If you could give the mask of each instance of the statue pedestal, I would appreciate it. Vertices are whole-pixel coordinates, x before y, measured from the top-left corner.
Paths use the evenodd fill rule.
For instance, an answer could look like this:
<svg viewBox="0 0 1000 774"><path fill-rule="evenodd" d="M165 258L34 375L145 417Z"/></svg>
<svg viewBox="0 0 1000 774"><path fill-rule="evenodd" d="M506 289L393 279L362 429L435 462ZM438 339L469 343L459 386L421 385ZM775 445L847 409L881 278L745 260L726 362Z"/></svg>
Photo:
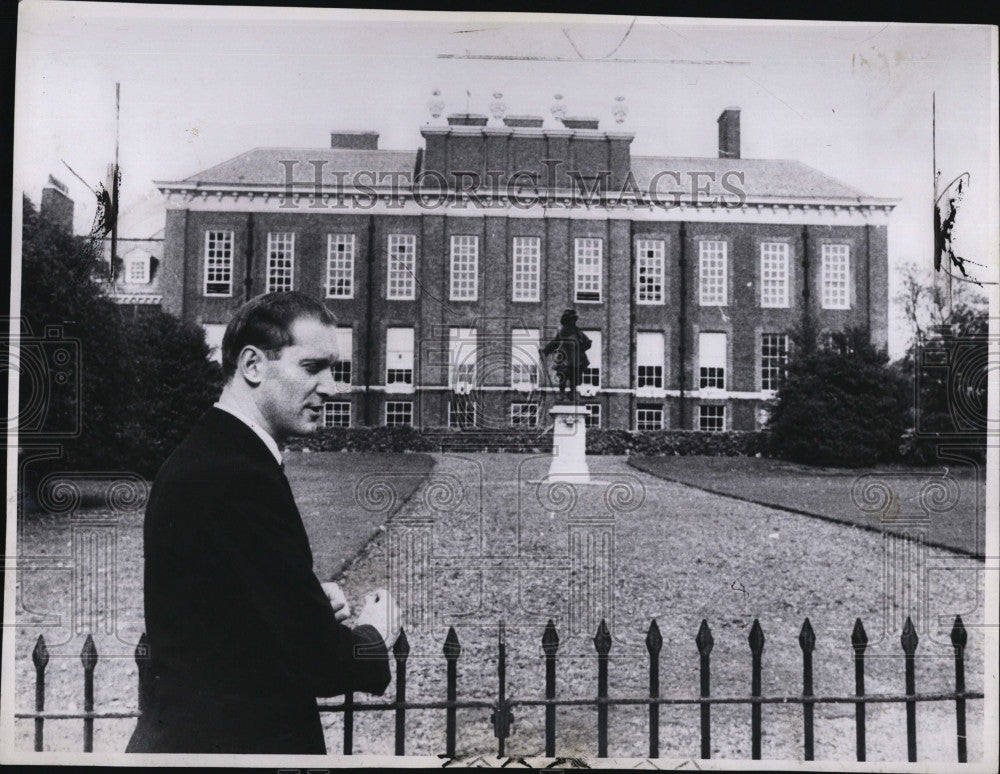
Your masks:
<svg viewBox="0 0 1000 774"><path fill-rule="evenodd" d="M586 457L586 432L585 421L589 412L585 407L570 404L553 406L549 411L553 419L553 457L545 483L564 482L578 484L586 484L591 483Z"/></svg>

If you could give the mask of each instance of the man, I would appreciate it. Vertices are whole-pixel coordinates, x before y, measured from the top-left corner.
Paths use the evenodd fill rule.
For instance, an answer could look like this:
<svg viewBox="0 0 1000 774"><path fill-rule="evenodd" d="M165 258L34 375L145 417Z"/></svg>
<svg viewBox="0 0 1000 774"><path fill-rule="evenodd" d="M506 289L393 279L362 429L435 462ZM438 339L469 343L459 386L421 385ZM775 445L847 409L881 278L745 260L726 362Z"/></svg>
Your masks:
<svg viewBox="0 0 1000 774"><path fill-rule="evenodd" d="M353 630L342 622L350 613L336 584L321 585L313 572L310 545L283 469L279 444L290 435L314 432L335 386L330 368L338 359L335 319L319 302L295 292L266 294L243 304L227 327L221 348L225 384L220 398L160 469L152 488L144 522L144 593L149 656L146 707L126 750L132 752L325 754L326 749L315 697L355 691L382 694L389 683L388 648L395 638L398 610L384 589L370 594Z"/></svg>
<svg viewBox="0 0 1000 774"><path fill-rule="evenodd" d="M565 309L560 319L560 328L555 337L542 349L542 354L547 356L555 352L556 356L555 370L558 384L558 401L562 403L575 401L576 389L582 381L583 371L591 364L585 352L593 343L577 326L578 313L573 309Z"/></svg>

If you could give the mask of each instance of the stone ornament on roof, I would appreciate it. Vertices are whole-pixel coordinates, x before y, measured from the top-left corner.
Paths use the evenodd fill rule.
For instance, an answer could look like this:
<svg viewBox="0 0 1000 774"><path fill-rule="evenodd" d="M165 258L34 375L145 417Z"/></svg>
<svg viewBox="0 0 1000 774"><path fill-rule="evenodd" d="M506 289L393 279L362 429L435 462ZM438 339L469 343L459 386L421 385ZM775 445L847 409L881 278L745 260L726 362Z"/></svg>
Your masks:
<svg viewBox="0 0 1000 774"><path fill-rule="evenodd" d="M557 93L554 96L554 101L550 109L554 118L560 122L567 116L567 109L566 105L563 101L563 95Z"/></svg>
<svg viewBox="0 0 1000 774"><path fill-rule="evenodd" d="M427 103L427 107L431 115L432 123L440 123L444 111L445 103L442 97L440 89L433 89L431 98Z"/></svg>
<svg viewBox="0 0 1000 774"><path fill-rule="evenodd" d="M623 124L628 114L628 106L624 96L616 96L612 109L612 113L617 124L619 125Z"/></svg>
<svg viewBox="0 0 1000 774"><path fill-rule="evenodd" d="M507 111L507 107L503 100L503 95L500 91L493 94L493 100L490 104L490 113L494 123L497 125L502 125L502 120Z"/></svg>

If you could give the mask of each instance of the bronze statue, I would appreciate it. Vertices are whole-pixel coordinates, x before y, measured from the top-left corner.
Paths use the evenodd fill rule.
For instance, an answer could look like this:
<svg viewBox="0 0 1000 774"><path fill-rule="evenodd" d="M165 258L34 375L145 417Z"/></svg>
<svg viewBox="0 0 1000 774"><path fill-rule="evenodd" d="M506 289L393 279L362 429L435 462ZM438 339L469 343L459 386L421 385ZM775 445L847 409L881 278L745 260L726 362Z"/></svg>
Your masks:
<svg viewBox="0 0 1000 774"><path fill-rule="evenodd" d="M582 380L584 370L589 367L590 362L585 351L590 348L592 341L575 325L579 314L573 309L566 309L560 319L560 328L556 335L542 350L542 354L547 356L555 352L555 369L558 385L558 399L560 403L575 402L577 388Z"/></svg>

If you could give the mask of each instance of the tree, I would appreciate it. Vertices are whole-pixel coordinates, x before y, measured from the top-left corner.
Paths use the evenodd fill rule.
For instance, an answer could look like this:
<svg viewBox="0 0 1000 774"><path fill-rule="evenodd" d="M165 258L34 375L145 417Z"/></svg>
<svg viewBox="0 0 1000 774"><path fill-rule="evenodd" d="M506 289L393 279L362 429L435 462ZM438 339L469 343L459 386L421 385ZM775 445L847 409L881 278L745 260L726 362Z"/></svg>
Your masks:
<svg viewBox="0 0 1000 774"><path fill-rule="evenodd" d="M808 319L794 337L795 346L788 364L787 375L778 393L775 407L769 421L771 454L778 457L808 464L852 467L868 466L898 457L900 440L909 418L907 383L895 369L889 368L887 353L872 346L865 328L853 328L820 337L815 334L814 322Z"/></svg>

